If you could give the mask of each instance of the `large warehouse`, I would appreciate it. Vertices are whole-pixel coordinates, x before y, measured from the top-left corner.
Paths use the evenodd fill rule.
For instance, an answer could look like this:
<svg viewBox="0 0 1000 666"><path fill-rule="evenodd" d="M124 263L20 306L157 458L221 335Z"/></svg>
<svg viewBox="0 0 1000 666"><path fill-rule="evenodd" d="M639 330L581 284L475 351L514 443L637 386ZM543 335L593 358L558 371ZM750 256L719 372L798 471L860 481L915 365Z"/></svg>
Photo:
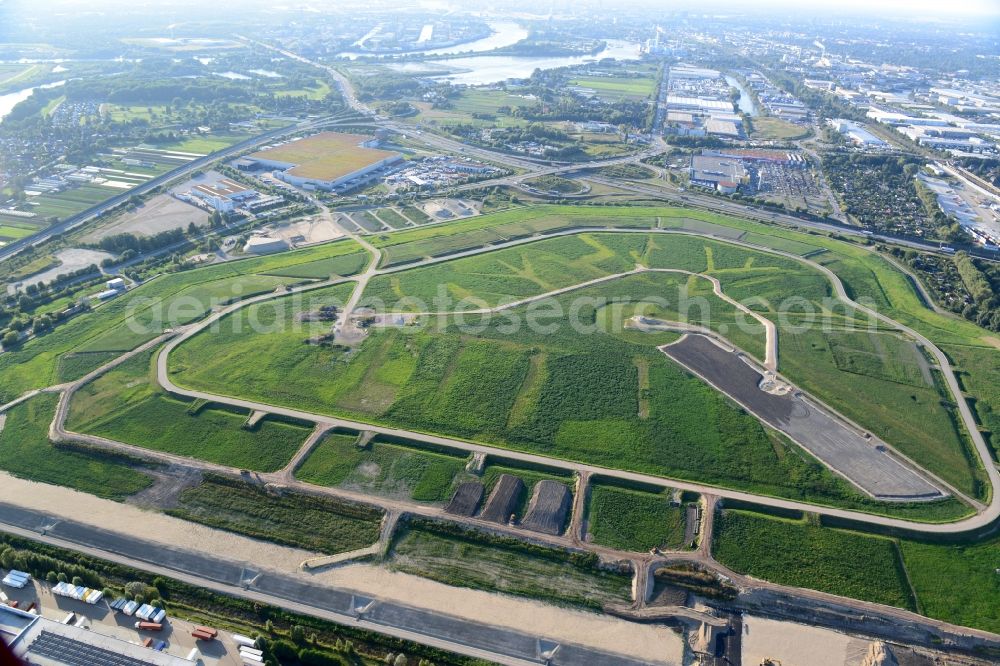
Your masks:
<svg viewBox="0 0 1000 666"><path fill-rule="evenodd" d="M298 187L342 191L359 186L373 179L380 171L402 159L399 153L374 148L377 139L359 135L330 132L324 132L310 137L294 140L250 155L238 162L237 166L247 169L264 168L273 170L275 177Z"/></svg>

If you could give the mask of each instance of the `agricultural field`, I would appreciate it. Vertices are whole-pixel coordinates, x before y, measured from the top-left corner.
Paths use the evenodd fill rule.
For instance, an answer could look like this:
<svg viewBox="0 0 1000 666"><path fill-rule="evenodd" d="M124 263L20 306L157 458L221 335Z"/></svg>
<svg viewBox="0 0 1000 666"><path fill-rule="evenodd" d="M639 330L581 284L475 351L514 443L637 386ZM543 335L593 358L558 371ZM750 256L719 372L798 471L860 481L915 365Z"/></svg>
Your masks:
<svg viewBox="0 0 1000 666"><path fill-rule="evenodd" d="M296 473L297 479L318 485L333 486L398 499L410 499L420 502L440 503L449 499L455 479L467 462L468 457L377 440L370 442L363 449L357 446L358 435L334 433L329 435L316 447Z"/></svg>
<svg viewBox="0 0 1000 666"><path fill-rule="evenodd" d="M365 548L378 540L382 513L375 509L332 499L292 493L278 495L241 481L210 475L198 485L184 490L179 497L177 506L166 511L174 516L252 537L325 554L333 554Z"/></svg>
<svg viewBox="0 0 1000 666"><path fill-rule="evenodd" d="M0 430L0 469L21 478L68 487L109 499L119 500L143 490L152 483L151 477L143 473L139 467L127 459L100 452L50 444L48 430L59 397L54 394L41 394L7 411L5 422Z"/></svg>
<svg viewBox="0 0 1000 666"><path fill-rule="evenodd" d="M672 364L649 343L642 345L607 331L580 336L564 324L555 332L535 333L524 329L512 336L496 321L471 338L444 324L444 330L388 329L372 332L356 352L303 344L303 337L283 333L249 336L239 332L224 319L216 333L196 336L171 353L170 364L174 382L223 394L241 386L240 395L270 403L463 437L574 460L763 490L778 495L844 497L854 494L802 452L767 433L756 420L732 408L725 399ZM263 354L272 360L268 365L246 363L244 359ZM640 277L656 281L675 279L658 275Z"/></svg>
<svg viewBox="0 0 1000 666"><path fill-rule="evenodd" d="M534 401L543 402L544 377L561 352L538 354L527 353L536 346L562 348L574 336L497 335L493 324L477 336L493 339L494 351L503 351L491 365L473 360L489 353L476 342L459 342L449 335L437 336L386 331L373 334L357 354L346 358L337 350L312 351L322 365L347 361L346 372L333 379L310 371L307 352L298 347L290 351L265 340L239 341L235 335L216 339L215 345L197 337L176 351L172 358L178 381L209 390L231 391L211 378L223 367L243 385L256 387L251 397L322 411L451 434L593 462L605 461L610 457L572 434L577 425L551 425L537 431L532 428ZM782 300L790 293L821 305L832 291L823 276L791 260L691 236L595 233L536 242L484 255L375 278L366 296L393 304L410 295L432 303L440 284L453 299L477 296L489 303L505 302L616 272L630 270L638 262L652 266L672 266L711 273L721 279L725 292L737 298L757 298L756 309L796 321L794 314L783 311ZM677 288L676 275L638 276L595 286L559 297L563 305L576 296L624 296L641 299L651 293L663 294ZM706 468L721 483L745 484L748 479L721 481L731 472L717 473L729 464L694 466L676 462L690 459L690 455L676 456L665 469L647 449L626 466L688 478L704 478ZM726 225L727 218L675 214L674 209L662 209L658 225L693 230L728 230L734 238L752 229ZM283 376L295 376L299 386L277 385L270 370L245 368L237 370L235 360L247 344L270 348ZM825 238L794 234L787 238L773 236L774 230L755 230L754 242L774 241L803 254L824 250L820 255L833 269L840 268L827 256L835 245ZM486 396L475 398L483 388L474 385L459 413L446 408L450 383L461 386L465 368L491 378L498 367L504 371ZM837 373L846 386L873 364L857 364L873 355L841 343L843 368L838 367L831 351L829 372ZM651 386L642 388L643 404L636 403L635 413L662 413L654 404L659 359L655 353L644 371ZM763 353L758 333L730 326L726 335L756 355ZM835 503L845 502L851 491L834 490L838 483L809 474L810 481ZM705 285L689 284L693 294L708 297L713 310L712 327L726 322L726 305L712 301ZM445 377L427 384L419 366L433 357L432 349L444 354L434 377ZM927 458L933 466L937 456L962 458L962 448L949 449L924 435L923 440L936 449ZM944 407L925 416L939 435L952 427ZM938 519L968 511L959 502L925 508ZM910 379L926 377L911 349L909 365L888 368L885 372L910 372ZM430 228L387 234L382 242L391 242L397 237L434 238L438 231ZM620 325L605 328L618 343L645 345ZM475 231L492 228L483 218L511 216L521 210L454 223ZM868 323L847 308L831 313L832 320L839 324ZM608 308L595 309L594 319L620 321L636 310L625 307L614 318ZM797 450L791 459L781 455L787 465L809 469L816 462ZM790 347L784 371L798 382L795 359L804 353ZM865 403L856 417L862 424L879 416L876 409ZM637 219L646 209L614 209L613 218ZM906 515L920 514L918 507L896 507L890 511ZM622 428L608 430L608 445L621 439ZM385 361L388 369L372 384L373 370ZM874 380L909 390L910 386L875 376ZM918 441L907 450L923 463ZM649 313L676 319L680 316L668 309ZM601 347L609 342L602 336L588 336L588 346L597 338ZM609 410L617 415L632 412L630 407ZM792 345L794 330L788 336L782 345ZM540 207L563 213L567 207ZM601 212L587 209L584 219ZM905 348L889 342L889 350ZM426 390L418 399L418 385ZM511 312L523 318L522 309ZM623 465L620 457L610 464ZM640 366L630 362L633 373ZM459 353L459 361L447 360ZM955 479L963 472L955 467ZM966 471L965 487L971 487ZM648 343L665 341L661 336ZM835 260L846 264L847 256ZM363 395L377 395L377 401Z"/></svg>
<svg viewBox="0 0 1000 666"><path fill-rule="evenodd" d="M105 351L103 352L89 352L69 353L60 357L57 369L58 379L62 382L70 382L81 378L96 369L120 356L121 352L117 351Z"/></svg>
<svg viewBox="0 0 1000 666"><path fill-rule="evenodd" d="M877 435L966 493L977 495L977 479L981 477L971 446L953 421L936 371L932 371L922 352L913 344L891 333L808 330L801 331L782 328L779 332L782 371L801 387L853 420L864 425ZM878 396L878 400L856 400L858 394Z"/></svg>
<svg viewBox="0 0 1000 666"><path fill-rule="evenodd" d="M573 227L605 227L650 228L656 225L656 215L624 208L616 209L539 206L491 213L446 224L436 225L384 234L372 239L373 244L383 249L383 266L394 266L433 256L444 256L462 250Z"/></svg>
<svg viewBox="0 0 1000 666"><path fill-rule="evenodd" d="M811 521L786 519L740 510L726 509L715 521L716 538L712 549L718 560L740 572L773 582L804 587L906 608L943 621L995 632L1000 628L1000 623L994 611L1000 601L1000 584L995 571L998 565L997 552L1000 542L995 536L976 542L937 542L907 537L889 538L817 525Z"/></svg>
<svg viewBox="0 0 1000 666"><path fill-rule="evenodd" d="M486 90L470 88L462 91L456 96L448 100L448 104L435 108L431 103L416 101L411 103L419 112L407 120L419 123L423 122L444 127L456 125L470 125L488 127L509 127L526 125L528 121L509 115L499 114L498 110L502 107L518 108L533 105L536 100L498 90Z"/></svg>
<svg viewBox="0 0 1000 666"><path fill-rule="evenodd" d="M30 235L37 232L42 227L37 224L25 222L18 218L0 215L0 239L9 241L19 239Z"/></svg>
<svg viewBox="0 0 1000 666"><path fill-rule="evenodd" d="M683 506L671 504L671 491L654 492L602 482L596 482L591 485L587 519L588 532L594 543L621 550L646 552L653 548L678 549L684 546L685 519Z"/></svg>
<svg viewBox="0 0 1000 666"><path fill-rule="evenodd" d="M750 137L756 140L782 142L791 141L807 137L810 133L810 128L771 117L754 117L752 121L753 130Z"/></svg>
<svg viewBox="0 0 1000 666"><path fill-rule="evenodd" d="M995 452L1000 445L1000 356L994 348L982 347L945 345L941 348L949 357L957 370L964 389L975 396L974 408L980 422L986 430L985 435L992 445Z"/></svg>
<svg viewBox="0 0 1000 666"><path fill-rule="evenodd" d="M158 143L157 148L166 150L203 155L209 154L229 147L254 136L254 132L227 133L211 133L185 137L177 141L168 143Z"/></svg>
<svg viewBox="0 0 1000 666"><path fill-rule="evenodd" d="M28 199L27 209L42 218L54 217L64 219L81 212L111 197L122 193L119 189L90 184L85 184L59 192L42 194Z"/></svg>
<svg viewBox="0 0 1000 666"><path fill-rule="evenodd" d="M994 536L981 541L951 544L900 539L900 547L907 574L919 601L921 612L929 616L960 625L974 627L995 633L1000 631L1000 618L995 611L1000 605L1000 576L995 572L999 565L1000 539Z"/></svg>
<svg viewBox="0 0 1000 666"><path fill-rule="evenodd" d="M465 249L571 228L651 228L655 227L712 234L722 237L738 239L749 233L754 234L750 242L766 245L776 243L775 248L799 254L810 254L824 249L821 245L803 242L812 237L802 234L794 234L801 241L785 237L785 233L765 226L691 209L664 207L612 207L556 205L537 205L500 211L449 223L382 234L372 239L373 244L384 250L383 266L393 266L432 256L442 256Z"/></svg>
<svg viewBox="0 0 1000 666"><path fill-rule="evenodd" d="M356 258L342 260L357 267L365 262L365 254L351 240L338 242L262 257L245 259L157 277L119 297L62 324L42 338L30 340L19 349L0 355L0 402L6 402L31 389L56 383L59 359L64 354L85 351L119 351L132 349L157 336L166 325L193 321L203 316L211 305L232 300L275 289L279 285L302 281L303 278L267 276L287 271L326 271L325 262L352 255ZM349 265L340 269L350 271Z"/></svg>
<svg viewBox="0 0 1000 666"><path fill-rule="evenodd" d="M621 76L617 77L609 76L584 76L572 78L569 82L570 85L594 90L601 99L611 102L626 100L641 100L649 98L655 91L657 80L653 75L631 77Z"/></svg>
<svg viewBox="0 0 1000 666"><path fill-rule="evenodd" d="M382 208L377 211L377 217L383 222L394 229L400 229L413 226L398 212L392 208Z"/></svg>
<svg viewBox="0 0 1000 666"><path fill-rule="evenodd" d="M798 587L804 587L839 595L914 610L916 606L905 576L897 544L888 538L822 527L806 521L772 517L739 510L726 509L716 518L713 554L718 561L738 572L776 583Z"/></svg>
<svg viewBox="0 0 1000 666"><path fill-rule="evenodd" d="M35 83L51 76L52 67L42 63L35 64L15 63L1 63L0 68L0 95L28 87Z"/></svg>
<svg viewBox="0 0 1000 666"><path fill-rule="evenodd" d="M630 574L600 570L596 565L596 557L568 553L562 550L530 545L513 539L494 537L428 521L416 522L402 528L393 543L387 563L390 568L456 586L493 591L545 600L555 603L597 609L608 603L628 604L630 597L631 579Z"/></svg>
<svg viewBox="0 0 1000 666"><path fill-rule="evenodd" d="M309 435L310 428L265 417L253 430L243 426L250 413L179 400L160 391L151 378L152 352L138 355L84 386L74 397L67 422L67 429L95 435L141 447L256 471L271 472L284 467Z"/></svg>

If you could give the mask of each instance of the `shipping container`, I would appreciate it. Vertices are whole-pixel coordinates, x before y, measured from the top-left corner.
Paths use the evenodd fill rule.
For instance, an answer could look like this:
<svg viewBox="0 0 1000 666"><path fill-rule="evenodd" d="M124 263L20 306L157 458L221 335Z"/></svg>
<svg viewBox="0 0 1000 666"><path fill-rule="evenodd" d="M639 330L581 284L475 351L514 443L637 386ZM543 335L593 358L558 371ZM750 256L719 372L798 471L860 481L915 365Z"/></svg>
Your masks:
<svg viewBox="0 0 1000 666"><path fill-rule="evenodd" d="M140 622L136 622L134 626L137 630L152 631L159 631L163 628L162 624L154 622L142 621Z"/></svg>
<svg viewBox="0 0 1000 666"><path fill-rule="evenodd" d="M254 640L248 637L238 634L232 634L232 639L237 645L249 647L254 648L256 644Z"/></svg>
<svg viewBox="0 0 1000 666"><path fill-rule="evenodd" d="M73 623L76 617L75 612L70 612L64 619L61 624L68 625Z"/></svg>

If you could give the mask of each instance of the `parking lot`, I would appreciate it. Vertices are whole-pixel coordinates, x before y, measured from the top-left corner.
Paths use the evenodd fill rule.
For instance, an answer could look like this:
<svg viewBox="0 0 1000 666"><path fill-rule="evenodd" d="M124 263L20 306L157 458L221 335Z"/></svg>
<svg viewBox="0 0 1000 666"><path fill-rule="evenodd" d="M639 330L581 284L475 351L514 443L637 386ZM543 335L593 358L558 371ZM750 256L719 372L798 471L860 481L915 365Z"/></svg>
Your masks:
<svg viewBox="0 0 1000 666"><path fill-rule="evenodd" d="M73 612L75 622L85 617L83 626L97 633L140 645L148 638L165 641L167 645L164 651L177 657L186 657L194 647L198 649L201 662L207 666L239 666L242 662L239 657L238 647L226 632L220 632L218 638L212 642L198 641L190 635L196 626L189 622L169 617L160 631L139 631L134 627L139 618L112 611L108 605L109 600L103 600L93 605L66 597L53 594L48 583L33 579L27 587L18 590L4 585L2 591L11 603L16 601L19 610L27 610L33 603L40 616L61 623Z"/></svg>
<svg viewBox="0 0 1000 666"><path fill-rule="evenodd" d="M738 403L766 424L783 432L825 464L871 495L885 500L904 501L935 499L943 497L942 492L930 482L889 453L884 443L866 433L862 433L835 416L816 401L797 390L779 395L760 390L763 375L737 353L723 349L701 334L688 334L678 342L661 347L662 351L681 365Z"/></svg>
<svg viewBox="0 0 1000 666"><path fill-rule="evenodd" d="M827 202L818 182L809 168L803 164L795 163L768 162L763 161L751 168L752 178L748 194L755 195L780 203L792 208L803 206L812 210L822 210Z"/></svg>

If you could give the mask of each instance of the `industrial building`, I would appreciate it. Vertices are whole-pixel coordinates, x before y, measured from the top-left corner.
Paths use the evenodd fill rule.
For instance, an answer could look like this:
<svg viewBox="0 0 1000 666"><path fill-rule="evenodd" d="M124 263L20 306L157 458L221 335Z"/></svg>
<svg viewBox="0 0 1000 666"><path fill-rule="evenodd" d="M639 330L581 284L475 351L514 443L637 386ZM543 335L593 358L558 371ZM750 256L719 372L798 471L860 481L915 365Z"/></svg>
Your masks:
<svg viewBox="0 0 1000 666"><path fill-rule="evenodd" d="M259 193L237 182L227 179L222 179L213 184L199 184L192 187L190 191L191 195L204 201L215 210L224 213L232 212L240 202L256 198Z"/></svg>
<svg viewBox="0 0 1000 666"><path fill-rule="evenodd" d="M839 133L845 136L858 147L867 148L883 148L887 146L887 143L874 135L861 125L853 121L845 119L829 119L826 123Z"/></svg>
<svg viewBox="0 0 1000 666"><path fill-rule="evenodd" d="M731 113L733 110L733 105L731 101L724 100L674 95L668 95L666 101L668 108L696 111L701 113L710 114L714 112L722 112Z"/></svg>
<svg viewBox="0 0 1000 666"><path fill-rule="evenodd" d="M38 666L92 666L110 664L118 666L194 666L195 661L158 651L72 624L65 624L0 604L0 639L9 645L15 656L28 663Z"/></svg>
<svg viewBox="0 0 1000 666"><path fill-rule="evenodd" d="M705 123L705 130L710 134L720 135L731 138L738 138L740 134L740 129L736 122L729 120L713 118L709 118Z"/></svg>
<svg viewBox="0 0 1000 666"><path fill-rule="evenodd" d="M283 239L265 235L254 235L249 238L244 246L244 252L252 254L267 254L282 251L288 249L288 243Z"/></svg>
<svg viewBox="0 0 1000 666"><path fill-rule="evenodd" d="M250 155L236 162L236 167L244 170L263 169L272 170L274 177L297 187L335 191L349 190L372 181L378 174L388 167L401 161L403 157L398 153L375 148L379 140L371 137L333 132L324 132L310 137L294 140Z"/></svg>
<svg viewBox="0 0 1000 666"><path fill-rule="evenodd" d="M690 172L690 184L714 189L721 193L728 194L735 193L748 178L747 170L739 159L712 155L698 155L692 157Z"/></svg>
<svg viewBox="0 0 1000 666"><path fill-rule="evenodd" d="M897 128L898 131L917 143L934 149L956 151L967 153L978 153L991 152L997 148L994 144L977 136L975 132L966 129L951 127L906 126Z"/></svg>

